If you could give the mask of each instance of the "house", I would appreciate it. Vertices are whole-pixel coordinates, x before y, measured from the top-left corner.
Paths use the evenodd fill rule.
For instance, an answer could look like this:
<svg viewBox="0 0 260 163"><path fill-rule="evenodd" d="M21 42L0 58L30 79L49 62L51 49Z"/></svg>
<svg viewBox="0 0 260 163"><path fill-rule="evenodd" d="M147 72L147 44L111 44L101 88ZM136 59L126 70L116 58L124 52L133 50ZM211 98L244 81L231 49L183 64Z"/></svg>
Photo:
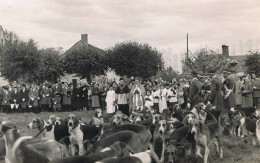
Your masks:
<svg viewBox="0 0 260 163"><path fill-rule="evenodd" d="M244 72L245 68L244 70L244 63L246 56L247 55L234 55L230 56L229 53L229 47L226 45L222 45L222 54L215 54L216 56L227 59L230 62L228 63L233 63L237 64L231 69L233 70L237 73ZM190 74L191 72L190 68L183 62L182 63L182 73L185 74Z"/></svg>
<svg viewBox="0 0 260 163"><path fill-rule="evenodd" d="M81 34L81 39L77 42L62 55L65 55L71 52L72 51L79 49L83 47L88 48L92 48L98 51L103 52L105 51L101 49L90 44L89 45L88 38L88 34ZM95 81L104 80L102 79L107 78L109 80L119 80L120 76L119 78L113 71L109 71L105 76L97 77L95 77ZM60 80L62 81L70 83L73 81L79 81L80 79L79 77L74 74L65 74L65 76Z"/></svg>

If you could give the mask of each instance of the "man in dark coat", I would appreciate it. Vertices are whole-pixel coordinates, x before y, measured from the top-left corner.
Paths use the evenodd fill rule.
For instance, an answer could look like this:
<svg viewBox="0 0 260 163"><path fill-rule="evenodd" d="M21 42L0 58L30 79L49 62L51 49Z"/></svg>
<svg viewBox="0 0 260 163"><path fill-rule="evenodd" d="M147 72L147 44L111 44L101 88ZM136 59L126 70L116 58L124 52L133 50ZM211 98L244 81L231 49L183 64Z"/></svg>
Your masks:
<svg viewBox="0 0 260 163"><path fill-rule="evenodd" d="M221 110L225 108L225 103L223 89L222 91L223 85L222 80L220 76L215 75L212 79L211 82L210 90L210 95L209 99L210 103L216 107L216 109L217 109Z"/></svg>
<svg viewBox="0 0 260 163"><path fill-rule="evenodd" d="M225 108L228 109L234 109L236 105L235 91L235 85L236 85L235 81L231 75L230 76L231 72L224 71L224 76L225 80L223 84L224 84L224 89L225 97L224 95L225 101Z"/></svg>
<svg viewBox="0 0 260 163"><path fill-rule="evenodd" d="M202 85L200 81L198 80L197 76L197 72L192 72L193 78L190 85L189 94L188 101L190 104L190 109L191 109L197 104L201 102L201 89Z"/></svg>
<svg viewBox="0 0 260 163"><path fill-rule="evenodd" d="M20 95L19 93L20 97L20 104L21 112L29 112L28 110L28 106L27 106L29 99L29 91L27 90L25 85L21 85L22 87L20 91Z"/></svg>
<svg viewBox="0 0 260 163"><path fill-rule="evenodd" d="M120 78L120 82L119 85L116 90L117 100L118 110L127 115L129 115L129 104L128 106L129 98L129 93L130 91L123 78Z"/></svg>

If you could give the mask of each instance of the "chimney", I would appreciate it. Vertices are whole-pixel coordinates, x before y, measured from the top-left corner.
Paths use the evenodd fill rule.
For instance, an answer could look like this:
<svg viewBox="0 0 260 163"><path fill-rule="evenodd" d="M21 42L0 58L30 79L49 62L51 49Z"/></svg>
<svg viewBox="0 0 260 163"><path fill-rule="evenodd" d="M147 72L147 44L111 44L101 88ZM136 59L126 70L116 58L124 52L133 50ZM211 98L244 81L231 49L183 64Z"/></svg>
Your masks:
<svg viewBox="0 0 260 163"><path fill-rule="evenodd" d="M88 45L88 34L81 34L81 40L87 47Z"/></svg>
<svg viewBox="0 0 260 163"><path fill-rule="evenodd" d="M229 57L229 50L227 45L222 45L222 55L225 57Z"/></svg>

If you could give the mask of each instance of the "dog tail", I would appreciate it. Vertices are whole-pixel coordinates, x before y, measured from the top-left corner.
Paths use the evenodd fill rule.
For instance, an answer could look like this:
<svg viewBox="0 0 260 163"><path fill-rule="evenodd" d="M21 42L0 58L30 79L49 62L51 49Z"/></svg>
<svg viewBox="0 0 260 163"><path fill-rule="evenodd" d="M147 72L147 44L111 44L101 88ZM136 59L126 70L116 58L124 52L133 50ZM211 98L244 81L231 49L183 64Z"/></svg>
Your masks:
<svg viewBox="0 0 260 163"><path fill-rule="evenodd" d="M21 136L23 137L19 137L15 142L12 149L12 151L15 155L16 150L24 140L31 139L34 137L30 136Z"/></svg>

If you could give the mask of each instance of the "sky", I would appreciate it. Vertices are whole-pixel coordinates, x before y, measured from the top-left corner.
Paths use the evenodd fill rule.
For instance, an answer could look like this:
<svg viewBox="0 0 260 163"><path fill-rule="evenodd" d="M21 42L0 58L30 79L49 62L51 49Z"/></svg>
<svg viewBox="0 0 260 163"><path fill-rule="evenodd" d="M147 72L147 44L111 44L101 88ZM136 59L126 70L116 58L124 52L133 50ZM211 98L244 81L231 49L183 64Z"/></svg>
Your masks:
<svg viewBox="0 0 260 163"><path fill-rule="evenodd" d="M247 53L249 50L254 51L260 48L260 0L127 0L27 0L0 0L0 24L5 29L15 32L18 36L24 40L32 38L37 42L40 47L61 47L65 50L69 49L75 43L80 40L81 34L86 33L88 34L89 43L99 48L106 49L113 46L117 43L128 40L143 43L148 43L162 52L166 64L177 70L181 71L181 61L186 50L186 36L189 32L189 49L192 53L201 48L206 48L221 53L221 44L229 45L229 51L231 55L239 55Z"/></svg>

